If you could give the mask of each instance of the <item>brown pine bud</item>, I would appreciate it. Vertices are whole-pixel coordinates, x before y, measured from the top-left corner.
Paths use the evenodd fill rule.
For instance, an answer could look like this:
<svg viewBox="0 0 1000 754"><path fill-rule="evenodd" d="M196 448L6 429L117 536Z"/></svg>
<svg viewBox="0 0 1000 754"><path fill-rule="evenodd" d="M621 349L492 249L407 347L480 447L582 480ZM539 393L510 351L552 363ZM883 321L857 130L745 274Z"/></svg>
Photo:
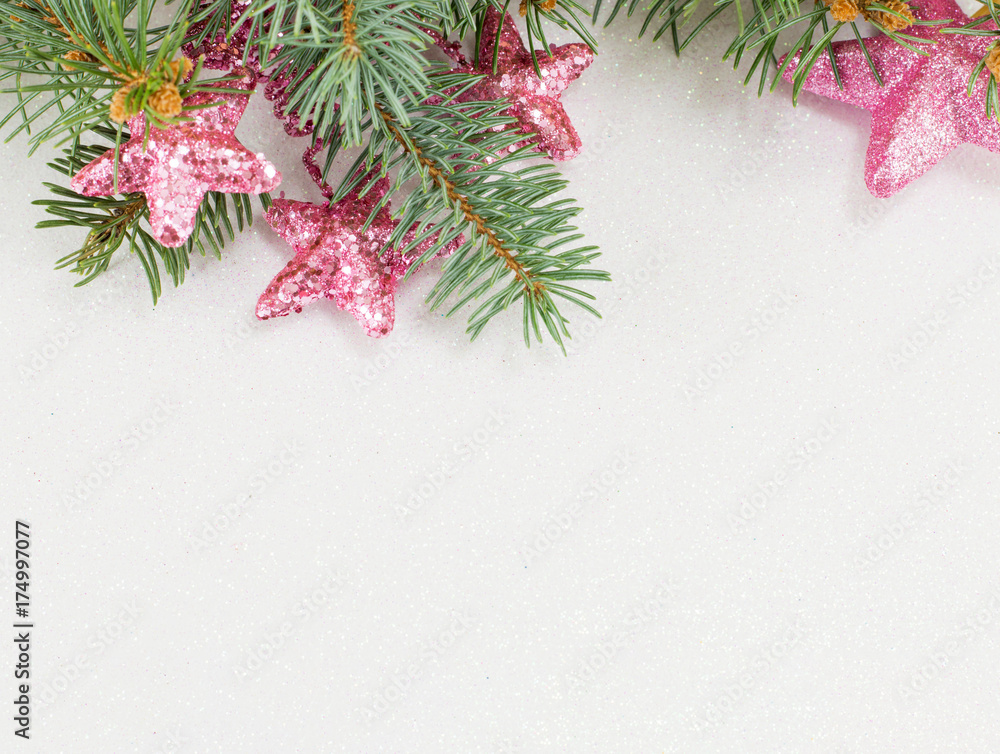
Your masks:
<svg viewBox="0 0 1000 754"><path fill-rule="evenodd" d="M855 0L834 0L829 6L830 12L833 19L839 23L849 23L855 20L861 12L861 9Z"/></svg>
<svg viewBox="0 0 1000 754"><path fill-rule="evenodd" d="M543 0L537 3L542 10L548 12L552 11L556 6L558 0ZM529 0L521 0L519 11L519 15L525 16L527 13L528 4Z"/></svg>
<svg viewBox="0 0 1000 754"><path fill-rule="evenodd" d="M182 57L178 60L174 61L169 64L175 82L182 78L187 76L193 69L193 64L191 60L186 57Z"/></svg>
<svg viewBox="0 0 1000 754"><path fill-rule="evenodd" d="M123 123L130 117L130 113L127 111L126 104L127 87L122 87L115 92L110 103L110 119L114 122L119 123Z"/></svg>
<svg viewBox="0 0 1000 754"><path fill-rule="evenodd" d="M865 19L880 26L888 31L897 32L906 28L916 20L908 6L903 0L881 0L878 4L891 10L900 15L891 14L881 10L862 10Z"/></svg>
<svg viewBox="0 0 1000 754"><path fill-rule="evenodd" d="M72 50L61 57L66 61L89 62L96 62L96 58L83 51L77 50ZM67 63L61 63L62 67L67 70L75 70L75 67Z"/></svg>
<svg viewBox="0 0 1000 754"><path fill-rule="evenodd" d="M149 97L148 102L151 109L162 117L167 118L174 117L180 114L183 108L183 100L177 86L173 83L166 83Z"/></svg>
<svg viewBox="0 0 1000 754"><path fill-rule="evenodd" d="M995 44L990 49L986 56L985 65L992 75L995 81L1000 82L1000 47Z"/></svg>

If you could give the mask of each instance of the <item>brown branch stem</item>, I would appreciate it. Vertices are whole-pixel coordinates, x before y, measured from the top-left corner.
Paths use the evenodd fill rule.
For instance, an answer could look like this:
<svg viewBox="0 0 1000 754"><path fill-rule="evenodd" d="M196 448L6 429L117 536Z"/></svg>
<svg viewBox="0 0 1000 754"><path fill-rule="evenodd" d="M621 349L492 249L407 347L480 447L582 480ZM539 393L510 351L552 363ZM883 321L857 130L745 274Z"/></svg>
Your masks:
<svg viewBox="0 0 1000 754"><path fill-rule="evenodd" d="M544 289L544 284L533 279L533 275L516 259L516 255L508 249L470 204L467 197L458 192L455 185L432 160L426 157L418 146L410 143L402 136L391 115L380 106L375 104L389 131L406 152L411 153L445 191L450 200L457 204L468 222L474 225L478 233L483 236L495 255L501 258L505 264L523 282L525 290L536 298L540 297Z"/></svg>

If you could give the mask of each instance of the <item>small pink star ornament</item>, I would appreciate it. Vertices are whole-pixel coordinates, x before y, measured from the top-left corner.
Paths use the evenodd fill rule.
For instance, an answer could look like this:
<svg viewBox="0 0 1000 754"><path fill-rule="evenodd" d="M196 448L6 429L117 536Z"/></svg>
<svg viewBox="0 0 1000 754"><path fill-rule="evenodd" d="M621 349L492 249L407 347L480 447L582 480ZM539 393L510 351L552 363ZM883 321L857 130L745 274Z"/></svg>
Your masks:
<svg viewBox="0 0 1000 754"><path fill-rule="evenodd" d="M967 96L968 77L996 38L940 33L938 29L964 25L970 20L952 0L919 0L912 9L915 17L926 21L950 19L950 23L934 26L911 26L906 33L935 41L920 47L930 55L921 55L902 48L885 35L864 40L864 44L886 86L880 87L870 70L857 40L834 42L833 51L844 87L839 89L829 59L824 55L811 70L803 89L867 109L872 112L871 135L867 154L865 177L870 193L881 198L889 197L928 170L955 147L963 143L972 143L1000 153L1000 124L985 114L986 75L978 77L971 96ZM789 81L799 61L797 55L782 75ZM977 28L984 30L997 28L989 21Z"/></svg>
<svg viewBox="0 0 1000 754"><path fill-rule="evenodd" d="M405 257L392 247L379 257L379 253L398 223L391 218L388 206L382 207L366 231L361 229L374 208L389 190L389 178L380 177L364 196L360 196L364 182L338 203L321 205L283 199L275 200L264 216L268 224L294 248L295 256L271 282L259 299L256 310L257 317L263 320L302 311L304 304L326 297L355 317L370 337L386 336L394 326L394 294L398 281L432 242L427 240ZM442 255L450 254L462 242L460 237L447 245ZM404 246L414 239L413 229L403 239Z"/></svg>
<svg viewBox="0 0 1000 754"><path fill-rule="evenodd" d="M129 120L130 140L120 147L117 182L115 187L114 164L115 150L110 150L81 169L72 180L73 190L85 196L102 196L125 192L143 192L146 196L154 239L166 247L181 246L193 232L196 214L204 196L208 191L257 194L272 190L281 182L281 175L263 155L251 152L236 139L234 131L247 105L249 94L217 93L204 90L185 98L182 116L189 119L163 129L152 127L144 149L145 116L140 113ZM227 81L216 86L250 91L253 87L253 78L247 77L239 81ZM214 107L190 109L211 102L220 102Z"/></svg>
<svg viewBox="0 0 1000 754"><path fill-rule="evenodd" d="M553 160L568 160L580 154L582 143L560 101L560 94L593 62L594 54L586 44L575 43L551 47L551 54L536 51L541 77L536 74L530 52L525 48L511 15L505 15L498 44L497 35L501 14L491 6L487 9L480 43L478 67L468 63L453 47L443 43L441 48L460 62L457 71L485 75L483 79L457 98L462 101L506 99L511 103L505 114L516 119L519 130L530 135L526 141L535 144L536 151L546 152ZM494 48L498 55L497 72L493 73Z"/></svg>

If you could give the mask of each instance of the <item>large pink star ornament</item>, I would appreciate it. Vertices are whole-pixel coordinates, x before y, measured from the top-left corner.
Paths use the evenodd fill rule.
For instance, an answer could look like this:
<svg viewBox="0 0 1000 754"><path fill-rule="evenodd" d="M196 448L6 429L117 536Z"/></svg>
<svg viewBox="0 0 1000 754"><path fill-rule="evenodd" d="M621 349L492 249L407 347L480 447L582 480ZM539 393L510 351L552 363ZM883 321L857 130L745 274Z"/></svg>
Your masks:
<svg viewBox="0 0 1000 754"><path fill-rule="evenodd" d="M428 239L405 257L394 247L379 255L397 224L391 217L388 206L382 207L366 231L361 229L374 208L389 190L389 180L382 176L363 197L359 196L363 183L340 202L320 205L283 199L275 200L264 216L268 224L294 248L295 256L271 282L259 299L256 311L258 318L265 319L302 311L304 305L322 298L330 299L357 319L370 337L380 337L388 334L394 325L394 293L398 281L432 242ZM460 237L447 245L442 255L452 253L462 241ZM404 245L414 240L414 232L413 228L402 240Z"/></svg>
<svg viewBox="0 0 1000 754"><path fill-rule="evenodd" d="M181 246L192 233L198 208L207 191L257 194L272 190L280 183L281 175L263 155L251 152L236 139L234 131L246 107L250 95L204 91L185 98L182 116L191 119L163 129L152 127L144 149L145 117L140 113L129 120L130 140L120 148L116 188L114 170L115 150L110 150L80 170L72 180L73 191L86 196L101 196L124 192L141 192L146 195L152 233L158 242L169 247ZM249 90L253 88L252 77L237 81L227 81L216 86ZM220 102L214 107L189 109L209 102Z"/></svg>
<svg viewBox="0 0 1000 754"><path fill-rule="evenodd" d="M805 90L864 108L872 112L871 133L866 162L866 183L873 196L889 197L926 171L962 142L975 144L995 152L1000 151L1000 124L986 115L984 104L988 73L977 78L971 97L967 95L968 78L996 37L941 34L938 29L963 25L970 20L952 0L919 0L913 7L914 16L922 20L951 19L946 25L907 27L906 33L934 41L920 47L930 55L919 55L899 46L885 35L867 39L863 42L886 86L880 87L871 72L857 40L834 42L833 50L844 88L839 89L828 56L821 57L806 79ZM799 61L797 55L783 75L789 81ZM996 28L991 20L977 28L984 30Z"/></svg>
<svg viewBox="0 0 1000 754"><path fill-rule="evenodd" d="M582 143L560 101L560 94L593 62L594 54L586 44L575 43L551 47L551 54L536 50L541 78L536 74L530 53L525 47L510 14L504 17L498 44L497 35L501 14L490 5L487 9L480 43L478 67L465 62L456 52L443 45L443 49L459 59L456 71L486 75L483 79L461 95L459 101L470 101L506 99L511 103L505 114L516 119L519 129L530 137L525 141L535 144L536 151L544 151L554 160L568 160L581 153ZM494 48L497 52L497 73L493 73Z"/></svg>

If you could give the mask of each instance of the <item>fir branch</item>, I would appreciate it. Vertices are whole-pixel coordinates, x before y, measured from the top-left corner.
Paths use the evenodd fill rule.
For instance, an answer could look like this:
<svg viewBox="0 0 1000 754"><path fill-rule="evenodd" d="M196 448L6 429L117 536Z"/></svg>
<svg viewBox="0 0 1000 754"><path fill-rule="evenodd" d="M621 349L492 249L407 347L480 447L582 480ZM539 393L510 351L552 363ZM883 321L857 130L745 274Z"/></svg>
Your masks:
<svg viewBox="0 0 1000 754"><path fill-rule="evenodd" d="M576 287L577 282L610 280L608 273L587 267L598 255L594 246L571 246L582 237L568 221L582 210L570 199L556 197L567 184L551 166L537 163L537 153L524 146L525 136L510 126L514 121L503 115L507 102L455 103L454 97L477 80L466 75L439 74L432 77L433 95L429 103L411 112L408 127L396 121L377 92L376 120L366 122L369 144L333 197L340 198L360 182L356 167L395 173L394 191L418 178L421 187L409 193L393 212L400 222L386 244L408 255L426 240L432 243L411 268L410 274L464 232L469 235L443 263L442 274L427 298L433 311L455 296L448 317L475 300L480 302L470 315L467 330L474 340L495 316L520 301L522 308L525 343L530 344L532 335L541 342L543 327L562 348L570 335L557 300L572 302L598 317L598 312L589 303L595 296ZM404 236L416 226L415 238L404 247ZM370 219L390 200L391 192L373 212Z"/></svg>
<svg viewBox="0 0 1000 754"><path fill-rule="evenodd" d="M594 246L577 246L580 236L568 222L581 211L572 200L557 196L567 184L551 166L541 165L504 112L507 102L458 103L454 99L480 78L466 73L446 73L422 56L428 45L455 30L480 30L488 3L507 11L507 0L258 0L234 21L231 0L186 0L169 26L154 29L149 22L154 0L30 0L23 4L0 0L0 14L18 7L20 15L0 16L0 79L12 84L18 98L0 125L12 124L14 135L28 131L32 151L50 138L70 143L50 166L67 177L129 136L122 122L134 113L145 113L146 128L177 124L185 115L166 111L162 104L207 88L197 68L189 81L178 54L185 40L195 44L251 25L255 48L244 49L244 62L255 51L266 76L281 87L279 102L313 130L313 151L327 145L323 178L343 146L368 143L358 162L395 172L395 193L411 180L421 184L396 206L399 225L387 243L408 254L430 240L413 270L465 233L465 239L446 261L429 299L433 309L455 299L448 315L476 300L467 328L474 339L498 313L521 301L526 343L546 330L561 346L570 333L557 304L568 300L599 317L591 294L575 286L586 281L607 281L610 275L588 266L598 255ZM162 291L161 270L178 286L184 279L192 251L220 253L226 241L251 220L248 196L208 193L200 206L192 235L184 245L173 249L156 243L148 229L148 208L142 193L83 198L64 186L48 183L52 198L39 201L53 217L39 227L85 227L88 235L79 249L59 259L58 266L78 273L82 285L106 271L119 248L129 248L143 266L155 304ZM577 0L523 0L530 49L535 38L547 46L541 20L574 29L594 46L579 18ZM88 132L107 143L81 144ZM189 23L199 24L189 40L184 39ZM341 183L341 196L356 178ZM415 228L414 239L404 242L405 233ZM171 86L173 99L159 95ZM111 114L119 128L106 125Z"/></svg>
<svg viewBox="0 0 1000 754"><path fill-rule="evenodd" d="M408 109L428 96L427 62L421 54L433 40L426 29L447 23L448 8L438 0L337 0L317 4L308 0L262 0L247 11L246 18L266 19L267 33L259 39L260 60L267 60L269 74L289 77L286 110L295 112L303 122L313 120L316 140L328 144L338 129L347 144L361 144L361 122L375 103L363 93L378 89L384 93L387 106L395 119L408 125Z"/></svg>
<svg viewBox="0 0 1000 754"><path fill-rule="evenodd" d="M770 79L772 90L776 87L784 71L796 57L798 61L792 76L793 102L797 98L815 63L825 56L830 60L835 76L839 82L839 74L831 46L836 35L844 26L850 26L857 39L862 39L855 19L862 18L902 47L920 54L929 54L921 47L932 42L926 39L901 33L908 26L938 25L941 21L916 21L903 0L855 0L851 4L855 11L853 16L839 8L834 13L834 2L799 0L751 0L750 9L744 9L743 0L717 0L707 14L695 24L694 12L700 5L700 0L651 0L640 30L640 37L652 28L654 42L669 30L677 56L708 28L723 23L736 25L737 33L722 55L722 60L732 60L736 70L748 52L755 53L743 83L748 84L754 75L761 77L757 93L762 94ZM608 26L621 14L630 18L639 8L640 0L614 0L604 25ZM799 33L793 44L785 46L788 54L784 65L779 65L776 49L780 42L779 37L790 31ZM602 9L602 0L596 0L592 20L596 23ZM870 57L866 56L873 75L881 82L881 76ZM681 33L690 22L694 28Z"/></svg>
<svg viewBox="0 0 1000 754"><path fill-rule="evenodd" d="M544 284L535 278L497 236L493 228L488 226L484 218L474 210L468 198L457 191L455 184L441 168L424 154L420 146L405 138L392 117L381 106L377 105L378 112L389 131L403 149L412 156L431 179L444 190L448 198L459 210L466 221L475 227L477 233L484 237L493 254L500 258L504 264L521 282L527 295L537 299L541 297L544 291Z"/></svg>

